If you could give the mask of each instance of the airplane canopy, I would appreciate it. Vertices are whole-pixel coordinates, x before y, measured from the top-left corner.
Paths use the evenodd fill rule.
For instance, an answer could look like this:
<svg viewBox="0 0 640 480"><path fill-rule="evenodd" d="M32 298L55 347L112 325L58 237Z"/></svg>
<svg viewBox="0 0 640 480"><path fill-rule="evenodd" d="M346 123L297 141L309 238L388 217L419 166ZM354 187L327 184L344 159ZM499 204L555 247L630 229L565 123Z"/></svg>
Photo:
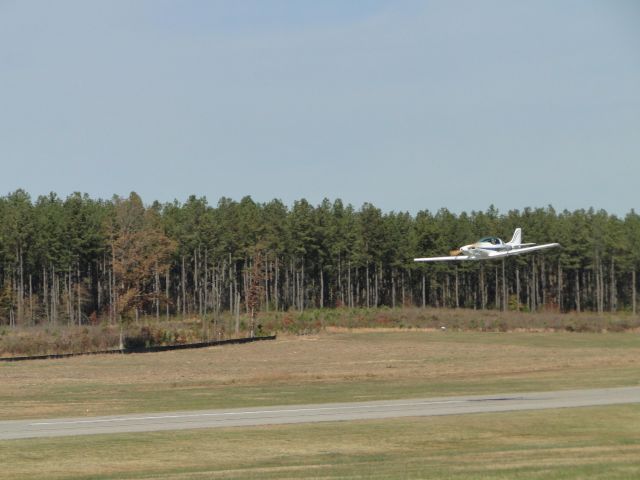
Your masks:
<svg viewBox="0 0 640 480"><path fill-rule="evenodd" d="M493 245L497 245L505 243L499 238L497 237L483 237L477 242L479 243L483 242L484 243L489 243Z"/></svg>

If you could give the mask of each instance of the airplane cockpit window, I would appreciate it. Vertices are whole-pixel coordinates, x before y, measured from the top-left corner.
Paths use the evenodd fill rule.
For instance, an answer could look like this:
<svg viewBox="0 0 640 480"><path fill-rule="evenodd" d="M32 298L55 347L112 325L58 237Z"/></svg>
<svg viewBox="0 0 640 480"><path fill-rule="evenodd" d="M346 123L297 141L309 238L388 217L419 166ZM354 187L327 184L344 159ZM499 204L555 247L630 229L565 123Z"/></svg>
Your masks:
<svg viewBox="0 0 640 480"><path fill-rule="evenodd" d="M499 245L503 243L502 240L496 237L485 237L481 239L480 238L479 242L489 243L493 245Z"/></svg>

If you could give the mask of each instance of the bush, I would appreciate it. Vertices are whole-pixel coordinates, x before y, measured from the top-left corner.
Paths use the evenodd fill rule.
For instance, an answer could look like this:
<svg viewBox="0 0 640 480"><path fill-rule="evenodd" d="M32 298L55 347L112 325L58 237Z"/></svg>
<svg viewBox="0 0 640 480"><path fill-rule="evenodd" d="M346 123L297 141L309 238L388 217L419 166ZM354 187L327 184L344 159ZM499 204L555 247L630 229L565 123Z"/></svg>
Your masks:
<svg viewBox="0 0 640 480"><path fill-rule="evenodd" d="M149 327L142 327L139 332L135 333L130 333L126 335L123 341L123 345L125 349L132 350L138 350L148 348L154 345L153 335Z"/></svg>

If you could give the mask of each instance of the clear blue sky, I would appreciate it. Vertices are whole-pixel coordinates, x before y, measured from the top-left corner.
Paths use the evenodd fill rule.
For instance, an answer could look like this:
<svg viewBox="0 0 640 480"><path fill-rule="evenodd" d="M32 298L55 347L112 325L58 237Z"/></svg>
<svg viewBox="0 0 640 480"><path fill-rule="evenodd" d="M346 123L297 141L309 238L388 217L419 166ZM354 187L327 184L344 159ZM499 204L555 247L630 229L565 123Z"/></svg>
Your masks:
<svg viewBox="0 0 640 480"><path fill-rule="evenodd" d="M552 204L556 209L601 208L620 215L640 206L640 3L632 1L400 1L286 0L173 1L159 0L57 1L0 0L0 195L22 187L35 196L53 191L65 196L76 190L101 198L137 191L145 202L183 200L193 193L215 203L221 195L237 199L250 194L257 202L279 198L288 204L303 197L315 204L328 196L359 206L368 200L384 210L416 212L421 209L484 210L492 203L502 211Z"/></svg>

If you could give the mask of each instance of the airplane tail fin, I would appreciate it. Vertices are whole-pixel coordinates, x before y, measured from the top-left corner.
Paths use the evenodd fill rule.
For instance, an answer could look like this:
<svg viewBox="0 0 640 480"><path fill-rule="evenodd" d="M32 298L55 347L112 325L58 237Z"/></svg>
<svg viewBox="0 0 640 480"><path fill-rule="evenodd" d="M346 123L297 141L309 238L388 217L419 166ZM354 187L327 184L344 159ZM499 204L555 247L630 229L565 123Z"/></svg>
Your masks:
<svg viewBox="0 0 640 480"><path fill-rule="evenodd" d="M512 239L508 242L511 245L521 245L522 241L522 229L520 228L516 228L513 235Z"/></svg>

